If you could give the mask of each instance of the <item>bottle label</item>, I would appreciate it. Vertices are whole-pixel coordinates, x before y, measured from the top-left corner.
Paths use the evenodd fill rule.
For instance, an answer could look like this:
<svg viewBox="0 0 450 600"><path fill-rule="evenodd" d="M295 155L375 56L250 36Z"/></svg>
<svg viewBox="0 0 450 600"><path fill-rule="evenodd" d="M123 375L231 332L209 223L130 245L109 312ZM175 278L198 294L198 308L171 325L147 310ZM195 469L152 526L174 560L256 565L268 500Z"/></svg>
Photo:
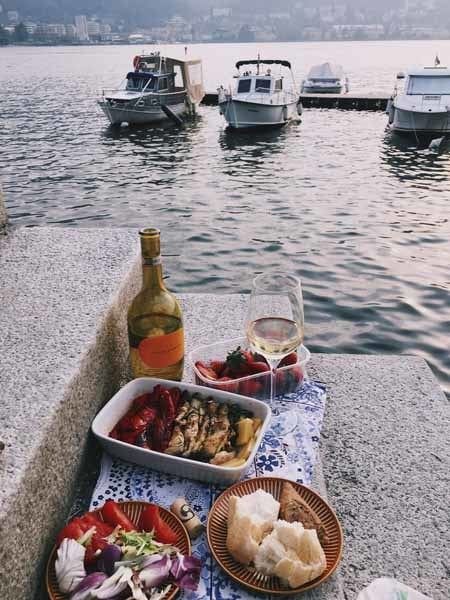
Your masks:
<svg viewBox="0 0 450 600"><path fill-rule="evenodd" d="M184 330L181 328L171 333L155 337L146 338L140 342L138 349L141 361L151 368L163 368L168 367L177 363L184 357Z"/></svg>

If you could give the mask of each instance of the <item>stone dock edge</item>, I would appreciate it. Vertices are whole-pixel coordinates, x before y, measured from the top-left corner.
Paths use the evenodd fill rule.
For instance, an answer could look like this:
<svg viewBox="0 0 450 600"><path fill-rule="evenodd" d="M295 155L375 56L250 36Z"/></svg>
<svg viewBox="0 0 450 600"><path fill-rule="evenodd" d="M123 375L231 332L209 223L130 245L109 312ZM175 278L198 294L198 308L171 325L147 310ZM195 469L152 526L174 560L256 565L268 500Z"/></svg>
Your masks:
<svg viewBox="0 0 450 600"><path fill-rule="evenodd" d="M0 456L0 539L9 541L0 546L0 598L35 598L57 530L64 524L76 499L79 476L98 456L90 443L90 425L95 414L127 379L126 309L140 285L140 269L137 251L137 231L125 229L11 228L0 240L0 295L3 304L0 314L0 375L2 394L0 409L0 438L6 445ZM312 355L309 374L327 385L328 398L314 485L333 504L343 528L346 543L340 570L326 584L302 596L307 600L350 600L375 577L393 576L436 600L448 599L449 558L444 549L450 545L447 508L450 458L448 439L449 405L424 359L412 356ZM238 337L242 334L248 299L245 295L182 294L187 350L218 340ZM186 365L186 381L192 376L190 366Z"/></svg>

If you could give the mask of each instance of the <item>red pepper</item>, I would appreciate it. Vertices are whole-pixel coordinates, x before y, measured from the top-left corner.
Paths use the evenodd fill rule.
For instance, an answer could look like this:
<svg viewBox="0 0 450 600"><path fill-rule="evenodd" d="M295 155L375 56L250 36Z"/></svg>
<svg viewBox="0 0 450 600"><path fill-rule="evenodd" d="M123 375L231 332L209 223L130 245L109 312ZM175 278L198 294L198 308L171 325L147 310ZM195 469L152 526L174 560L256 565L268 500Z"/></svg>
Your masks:
<svg viewBox="0 0 450 600"><path fill-rule="evenodd" d="M178 537L177 533L166 523L162 519L159 512L159 507L151 504L145 508L141 515L139 522L140 531L141 530L148 532L153 530L156 540L165 544L176 544Z"/></svg>
<svg viewBox="0 0 450 600"><path fill-rule="evenodd" d="M133 407L136 411L140 411L141 410L147 406L151 398L150 394L146 393L136 398L133 402Z"/></svg>

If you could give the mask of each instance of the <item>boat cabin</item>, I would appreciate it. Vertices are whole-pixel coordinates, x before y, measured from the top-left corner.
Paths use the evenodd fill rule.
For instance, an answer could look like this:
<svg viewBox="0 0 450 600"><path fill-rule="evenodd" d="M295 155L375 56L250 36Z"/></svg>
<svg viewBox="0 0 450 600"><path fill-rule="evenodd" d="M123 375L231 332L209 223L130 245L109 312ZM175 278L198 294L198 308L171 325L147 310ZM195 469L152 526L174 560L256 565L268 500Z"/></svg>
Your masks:
<svg viewBox="0 0 450 600"><path fill-rule="evenodd" d="M128 72L126 79L127 79L126 88L129 91L139 92L144 90L147 91L165 93L175 92L175 73L156 73L136 71L134 72Z"/></svg>
<svg viewBox="0 0 450 600"><path fill-rule="evenodd" d="M420 69L413 69L408 72L406 77L404 91L405 95L420 96L435 96L450 95L450 69L443 67L425 67ZM397 76L400 80L403 77Z"/></svg>

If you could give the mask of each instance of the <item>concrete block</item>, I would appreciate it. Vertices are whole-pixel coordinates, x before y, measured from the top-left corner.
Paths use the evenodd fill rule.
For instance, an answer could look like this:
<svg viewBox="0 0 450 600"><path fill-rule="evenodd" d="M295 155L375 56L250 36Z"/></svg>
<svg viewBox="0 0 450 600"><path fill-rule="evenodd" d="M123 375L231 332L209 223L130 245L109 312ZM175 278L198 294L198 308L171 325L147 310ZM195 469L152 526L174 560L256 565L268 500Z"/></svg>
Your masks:
<svg viewBox="0 0 450 600"><path fill-rule="evenodd" d="M6 444L0 455L0 565L0 598L31 598L40 578L55 534L67 515L79 469L83 461L91 420L102 405L118 389L126 360L126 341L117 326L117 310L122 314L133 294L136 278L132 267L136 256L136 236L125 231L44 228L17 230L0 241L0 396L0 440Z"/></svg>

